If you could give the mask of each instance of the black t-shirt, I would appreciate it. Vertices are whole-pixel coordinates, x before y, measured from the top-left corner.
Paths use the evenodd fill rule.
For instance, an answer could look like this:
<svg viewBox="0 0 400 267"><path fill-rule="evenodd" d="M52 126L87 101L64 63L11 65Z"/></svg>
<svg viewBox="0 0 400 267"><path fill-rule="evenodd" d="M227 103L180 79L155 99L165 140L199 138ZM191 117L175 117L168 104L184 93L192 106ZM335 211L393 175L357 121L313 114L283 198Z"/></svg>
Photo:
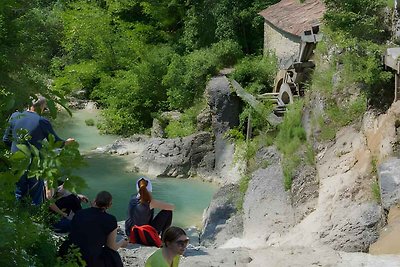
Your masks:
<svg viewBox="0 0 400 267"><path fill-rule="evenodd" d="M96 266L103 248L106 244L108 235L115 229L117 228L117 221L115 217L103 211L102 209L92 207L78 211L73 218L71 224L71 231L69 235L69 238L71 242L79 247L83 257L89 267Z"/></svg>
<svg viewBox="0 0 400 267"><path fill-rule="evenodd" d="M68 214L72 211L75 213L80 210L82 209L81 202L78 196L74 194L70 194L70 195L63 197L62 197L55 201L56 206Z"/></svg>

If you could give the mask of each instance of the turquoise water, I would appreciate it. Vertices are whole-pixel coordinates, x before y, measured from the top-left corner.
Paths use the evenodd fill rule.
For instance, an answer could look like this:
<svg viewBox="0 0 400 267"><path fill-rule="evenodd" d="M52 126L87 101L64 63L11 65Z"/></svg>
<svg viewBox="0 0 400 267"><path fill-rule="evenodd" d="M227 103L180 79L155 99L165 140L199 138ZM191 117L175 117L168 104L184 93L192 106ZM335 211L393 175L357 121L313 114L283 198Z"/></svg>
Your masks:
<svg viewBox="0 0 400 267"><path fill-rule="evenodd" d="M135 182L142 174L126 171L128 166L127 158L120 156L94 153L89 151L97 147L112 143L118 136L100 135L95 127L86 125L85 120L92 118L96 121L100 118L97 111L78 110L73 112L73 117L62 115L58 118L55 124L56 132L63 138L73 137L79 142L81 153L85 155L85 159L88 164L87 166L77 171L77 174L84 178L89 187L82 192L92 199L95 197L96 193L102 190L108 190L113 196L113 205L109 211L112 214L116 216L118 220L125 220L129 200L131 195L136 193ZM194 226L201 226L202 213L209 204L212 196L218 187L210 183L203 182L192 179L156 178L148 177L152 179L153 189L153 198L174 204L176 207L173 219L173 224L183 227Z"/></svg>

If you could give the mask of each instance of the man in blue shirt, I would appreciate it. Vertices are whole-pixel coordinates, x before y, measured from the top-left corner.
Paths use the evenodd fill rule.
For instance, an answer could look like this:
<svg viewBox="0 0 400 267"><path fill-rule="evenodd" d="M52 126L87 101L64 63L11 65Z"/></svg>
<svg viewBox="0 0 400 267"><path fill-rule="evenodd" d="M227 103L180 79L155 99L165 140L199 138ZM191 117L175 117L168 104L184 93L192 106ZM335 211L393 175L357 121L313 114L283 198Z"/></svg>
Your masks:
<svg viewBox="0 0 400 267"><path fill-rule="evenodd" d="M63 141L65 145L75 141L72 137L64 140L57 136L50 122L45 118L41 116L41 115L47 106L46 98L39 96L37 100L33 101L32 104L28 110L21 112L16 112L12 114L9 120L9 124L3 136L3 142L10 148L12 153L14 153L19 150L16 144L24 144L28 143L41 150L43 140L48 138L50 133L54 136L56 141ZM27 170L17 183L16 195L17 199L21 199L21 198L29 195L32 200L32 204L37 205L41 204L45 198L44 182L42 179L30 178L27 177L28 172Z"/></svg>

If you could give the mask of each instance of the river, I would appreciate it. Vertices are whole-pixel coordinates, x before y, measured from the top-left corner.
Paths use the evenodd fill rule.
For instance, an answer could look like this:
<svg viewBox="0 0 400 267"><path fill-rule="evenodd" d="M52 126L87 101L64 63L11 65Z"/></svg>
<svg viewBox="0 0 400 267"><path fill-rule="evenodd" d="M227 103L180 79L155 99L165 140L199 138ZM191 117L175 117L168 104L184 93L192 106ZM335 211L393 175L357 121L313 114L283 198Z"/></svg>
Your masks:
<svg viewBox="0 0 400 267"><path fill-rule="evenodd" d="M105 190L109 191L113 196L113 205L109 212L117 217L117 220L125 220L129 199L132 194L136 193L135 182L142 174L127 171L128 161L127 157L104 154L99 154L91 151L97 147L112 143L118 138L118 136L106 135L101 135L95 126L87 126L84 120L93 119L96 123L100 117L98 110L77 110L72 112L73 116L72 118L65 113L60 114L54 124L55 129L58 135L63 138L74 137L80 145L81 154L83 154L88 165L81 169L77 170L76 174L84 178L88 186L82 193L86 194L90 199L94 198L97 192ZM153 198L175 204L176 208L173 219L173 224L179 226L183 227L196 226L200 228L201 224L203 211L209 204L213 195L218 187L208 182L202 182L195 179L155 178L151 177L153 185Z"/></svg>

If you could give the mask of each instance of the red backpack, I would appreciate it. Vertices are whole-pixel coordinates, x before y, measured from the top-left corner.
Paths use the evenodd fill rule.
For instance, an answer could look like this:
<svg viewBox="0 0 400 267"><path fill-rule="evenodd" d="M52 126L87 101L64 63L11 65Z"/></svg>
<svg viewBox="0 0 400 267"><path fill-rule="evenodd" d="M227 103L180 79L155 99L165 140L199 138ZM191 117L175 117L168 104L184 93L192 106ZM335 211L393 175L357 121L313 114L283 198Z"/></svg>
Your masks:
<svg viewBox="0 0 400 267"><path fill-rule="evenodd" d="M140 226L134 225L131 229L129 239L130 243L134 243L141 244L147 246L152 246L161 247L162 243L161 239L160 238L156 229L150 225L144 225Z"/></svg>

